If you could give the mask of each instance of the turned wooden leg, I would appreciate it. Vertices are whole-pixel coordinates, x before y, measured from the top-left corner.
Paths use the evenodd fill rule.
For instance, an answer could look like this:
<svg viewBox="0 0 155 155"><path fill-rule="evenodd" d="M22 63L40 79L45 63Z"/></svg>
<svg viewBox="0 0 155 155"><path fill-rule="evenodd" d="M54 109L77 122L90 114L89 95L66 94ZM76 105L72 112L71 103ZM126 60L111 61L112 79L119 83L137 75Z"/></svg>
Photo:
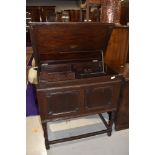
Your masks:
<svg viewBox="0 0 155 155"><path fill-rule="evenodd" d="M115 115L115 111L112 111L109 116L109 120L108 127L109 125L107 135L110 136L111 136L112 130L112 126L114 122Z"/></svg>
<svg viewBox="0 0 155 155"><path fill-rule="evenodd" d="M48 140L48 135L47 131L48 133L47 128L47 123L42 123L44 133L45 143L46 149L49 150L50 148Z"/></svg>
<svg viewBox="0 0 155 155"><path fill-rule="evenodd" d="M108 118L109 116L108 125L110 123L111 117L111 113L113 112L108 112Z"/></svg>

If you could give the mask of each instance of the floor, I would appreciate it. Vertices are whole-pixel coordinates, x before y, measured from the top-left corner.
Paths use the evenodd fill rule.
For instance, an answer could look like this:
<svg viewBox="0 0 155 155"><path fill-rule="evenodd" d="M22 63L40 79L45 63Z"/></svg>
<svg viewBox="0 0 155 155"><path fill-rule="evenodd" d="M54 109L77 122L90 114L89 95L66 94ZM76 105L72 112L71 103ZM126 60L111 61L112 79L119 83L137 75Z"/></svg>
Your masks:
<svg viewBox="0 0 155 155"><path fill-rule="evenodd" d="M49 150L46 151L44 143L44 140L42 128L40 122L40 117L38 116L33 116L31 117L27 117L27 142L26 140L27 146L26 145L27 154L25 155L80 155L115 155L128 155L129 153L129 131L128 129L119 131L115 131L113 126L113 132L111 137L109 137L105 134L100 135L87 138L78 140L51 145ZM65 121L61 121L50 123L48 125L49 140L71 136L80 134L94 131L101 130L105 128L103 124L97 115L93 115L91 116L83 117L75 119ZM107 119L107 115L103 114L106 119Z"/></svg>

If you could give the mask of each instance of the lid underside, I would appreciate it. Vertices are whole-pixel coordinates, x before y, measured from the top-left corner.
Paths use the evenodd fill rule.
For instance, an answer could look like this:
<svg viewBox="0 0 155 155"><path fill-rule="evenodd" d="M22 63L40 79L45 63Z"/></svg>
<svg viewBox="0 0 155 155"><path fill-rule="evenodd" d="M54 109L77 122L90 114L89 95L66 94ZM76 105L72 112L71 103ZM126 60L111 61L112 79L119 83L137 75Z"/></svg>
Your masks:
<svg viewBox="0 0 155 155"><path fill-rule="evenodd" d="M80 58L81 60L83 56L86 57L86 54L89 60L89 54L91 58L93 56L92 52L97 54L100 51L105 51L114 25L113 24L97 23L64 23L60 22L62 23L31 23L30 30L30 31L32 46L37 64L45 60L50 60L54 61L62 59L76 59L80 54Z"/></svg>

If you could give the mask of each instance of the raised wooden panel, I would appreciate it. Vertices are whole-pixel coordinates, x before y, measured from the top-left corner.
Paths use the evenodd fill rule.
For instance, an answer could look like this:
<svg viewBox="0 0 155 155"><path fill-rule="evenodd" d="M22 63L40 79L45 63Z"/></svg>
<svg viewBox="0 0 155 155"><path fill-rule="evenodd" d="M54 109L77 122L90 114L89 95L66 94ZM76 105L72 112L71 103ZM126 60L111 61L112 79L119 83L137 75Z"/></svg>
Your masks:
<svg viewBox="0 0 155 155"><path fill-rule="evenodd" d="M51 91L47 89L45 89L45 90L37 92L38 96L38 100L40 108L40 111L44 112L42 113L43 117L48 118L54 117L60 115L62 116L67 114L73 114L78 112L80 108L80 90L65 90L55 91Z"/></svg>
<svg viewBox="0 0 155 155"><path fill-rule="evenodd" d="M112 65L116 65L118 66L125 65L127 61L128 54L129 48L129 31L128 27L117 27L115 28L114 28L108 44L108 45L105 55L105 63Z"/></svg>
<svg viewBox="0 0 155 155"><path fill-rule="evenodd" d="M48 101L48 114L56 115L62 113L64 113L75 112L79 110L79 104L80 100L79 99L80 91L68 91L64 92L59 92L46 94L48 95L46 96Z"/></svg>
<svg viewBox="0 0 155 155"><path fill-rule="evenodd" d="M86 89L85 94L86 92L85 101L86 109L99 108L103 108L104 106L108 106L112 104L113 89L112 86L107 86L109 87L99 87L93 88L89 87L91 88Z"/></svg>
<svg viewBox="0 0 155 155"><path fill-rule="evenodd" d="M118 101L120 90L120 81L113 83L106 83L98 85L90 86L89 85L86 89L85 87L85 107L86 111L95 111L101 109L99 110L112 109L116 109L117 107Z"/></svg>

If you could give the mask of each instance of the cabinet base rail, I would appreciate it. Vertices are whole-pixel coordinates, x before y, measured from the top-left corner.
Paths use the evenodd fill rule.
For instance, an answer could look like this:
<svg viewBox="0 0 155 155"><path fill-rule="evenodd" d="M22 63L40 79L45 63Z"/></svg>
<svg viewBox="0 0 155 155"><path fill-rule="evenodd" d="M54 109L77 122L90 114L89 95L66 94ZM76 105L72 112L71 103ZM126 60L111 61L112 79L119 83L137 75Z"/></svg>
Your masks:
<svg viewBox="0 0 155 155"><path fill-rule="evenodd" d="M112 127L114 120L115 115L115 111L113 111L109 114L109 118L108 123L105 119L101 113L98 114L99 116L106 128L105 130L98 131L84 134L80 135L74 136L69 137L55 140L49 141L48 138L47 127L47 123L44 123L42 124L43 126L45 141L45 145L47 150L50 149L50 145L53 144L65 142L75 140L89 137L101 134L107 133L108 136L111 136L112 131Z"/></svg>

